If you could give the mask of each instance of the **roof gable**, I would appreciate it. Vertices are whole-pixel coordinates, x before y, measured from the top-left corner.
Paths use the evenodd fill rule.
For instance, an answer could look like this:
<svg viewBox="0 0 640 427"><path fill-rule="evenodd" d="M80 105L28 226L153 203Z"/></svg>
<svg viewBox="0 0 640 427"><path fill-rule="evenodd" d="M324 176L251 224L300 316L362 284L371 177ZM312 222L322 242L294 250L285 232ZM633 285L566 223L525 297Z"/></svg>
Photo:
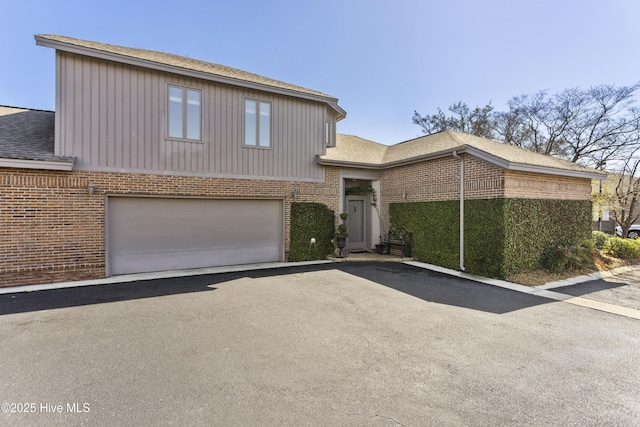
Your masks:
<svg viewBox="0 0 640 427"><path fill-rule="evenodd" d="M338 135L336 147L327 149L327 154L320 157L320 163L338 165L343 164L355 167L361 167L383 169L452 155L454 151L458 153L467 153L505 169L597 179L603 179L606 175L594 169L553 157L529 151L518 147L463 133L448 130L410 140L380 149L380 144L359 138L355 141L353 136ZM374 151L376 156L371 156Z"/></svg>
<svg viewBox="0 0 640 427"><path fill-rule="evenodd" d="M185 57L173 54L101 43L56 35L35 35L36 44L72 53L164 71L234 85L318 101L326 103L335 111L339 120L346 116L346 112L337 105L338 99L324 93L222 65Z"/></svg>

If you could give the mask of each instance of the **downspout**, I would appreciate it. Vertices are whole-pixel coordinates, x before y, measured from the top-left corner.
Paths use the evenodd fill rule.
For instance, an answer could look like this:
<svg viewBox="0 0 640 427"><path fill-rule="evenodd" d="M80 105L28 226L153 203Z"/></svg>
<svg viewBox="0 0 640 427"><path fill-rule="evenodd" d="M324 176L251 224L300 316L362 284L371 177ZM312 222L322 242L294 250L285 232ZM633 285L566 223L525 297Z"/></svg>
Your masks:
<svg viewBox="0 0 640 427"><path fill-rule="evenodd" d="M459 156L455 150L452 152L452 156L460 160L460 204L459 202L460 208L459 235L460 233L459 251L460 255L459 260L459 267L461 271L465 271L464 260L464 183L465 185L464 176L464 162L463 158Z"/></svg>

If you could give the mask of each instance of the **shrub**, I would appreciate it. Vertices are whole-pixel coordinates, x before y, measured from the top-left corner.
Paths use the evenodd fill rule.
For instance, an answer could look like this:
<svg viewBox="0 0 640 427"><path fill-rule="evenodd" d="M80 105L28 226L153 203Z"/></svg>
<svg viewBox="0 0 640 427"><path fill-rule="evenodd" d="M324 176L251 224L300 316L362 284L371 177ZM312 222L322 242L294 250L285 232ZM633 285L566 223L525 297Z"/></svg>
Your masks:
<svg viewBox="0 0 640 427"><path fill-rule="evenodd" d="M467 272L501 278L522 272L540 268L546 255L545 248L559 248L577 246L580 241L589 239L591 231L591 201L520 199L496 199L465 200L465 266ZM459 201L436 201L432 202L402 203L390 203L390 215L392 224L411 232L413 236L413 256L418 260L454 269L459 268Z"/></svg>
<svg viewBox="0 0 640 427"><path fill-rule="evenodd" d="M290 245L289 257L289 261L300 261L325 259L333 250L332 240L335 232L335 213L324 204L316 203L304 203L298 202L291 205ZM316 245L310 245L311 237L316 239Z"/></svg>
<svg viewBox="0 0 640 427"><path fill-rule="evenodd" d="M602 250L606 247L609 242L611 238L608 234L600 231L593 231L592 234L592 240L595 246L598 250Z"/></svg>
<svg viewBox="0 0 640 427"><path fill-rule="evenodd" d="M636 258L640 258L640 241L637 241L629 239L615 237L610 239L607 245L605 246L604 251L610 255L617 258L625 259Z"/></svg>
<svg viewBox="0 0 640 427"><path fill-rule="evenodd" d="M569 270L582 270L590 268L594 265L594 258L597 253L594 242L586 240L575 246L549 247L543 253L543 259L542 264L544 268L554 273L558 273Z"/></svg>

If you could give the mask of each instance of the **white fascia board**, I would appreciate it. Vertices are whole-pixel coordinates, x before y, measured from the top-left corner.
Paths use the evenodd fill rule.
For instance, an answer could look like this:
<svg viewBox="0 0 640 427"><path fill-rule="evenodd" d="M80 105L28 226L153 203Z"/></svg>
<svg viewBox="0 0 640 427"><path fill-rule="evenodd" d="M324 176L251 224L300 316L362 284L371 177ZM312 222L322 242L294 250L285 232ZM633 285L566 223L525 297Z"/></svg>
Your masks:
<svg viewBox="0 0 640 427"><path fill-rule="evenodd" d="M339 119L346 117L346 112L341 108L337 106L338 98L327 97L301 92L291 89L281 88L269 85L203 72L142 59L84 47L46 39L36 36L36 43L37 45L80 55L92 57L109 61L175 74L241 87L294 97L326 103L339 114Z"/></svg>
<svg viewBox="0 0 640 427"><path fill-rule="evenodd" d="M438 159L453 156L453 152L460 154L465 152L465 146L460 146L458 147L450 148L436 152L426 154L405 159L398 160L381 164L381 169L387 169L399 166L407 165L422 162L422 161Z"/></svg>
<svg viewBox="0 0 640 427"><path fill-rule="evenodd" d="M0 158L0 167L7 168L39 169L48 170L70 171L73 170L74 162L48 161L13 159Z"/></svg>
<svg viewBox="0 0 640 427"><path fill-rule="evenodd" d="M465 146L461 146L455 148L449 149L405 159L402 159L385 163L366 163L353 161L324 159L317 155L318 163L322 165L371 169L388 169L400 166L418 163L422 161L442 158L452 156L453 151L455 151L459 154L464 152Z"/></svg>
<svg viewBox="0 0 640 427"><path fill-rule="evenodd" d="M516 163L511 163L508 169L516 171L522 171L543 174L556 175L579 178L584 178L600 180L606 180L606 175L599 172L594 172L574 170L553 168L540 166L528 165Z"/></svg>
<svg viewBox="0 0 640 427"><path fill-rule="evenodd" d="M368 169L377 169L375 170L381 169L381 164L366 163L356 162L344 160L336 160L324 159L320 156L316 156L317 163L324 166L347 167L353 168Z"/></svg>
<svg viewBox="0 0 640 427"><path fill-rule="evenodd" d="M362 163L345 160L335 160L323 159L318 155L318 164L329 166L347 167L369 169L378 169L382 170L421 162L451 156L454 151L458 154L466 153L499 167L509 170L528 172L551 175L602 180L606 179L606 173L575 170L531 165L511 162L503 158L496 156L466 145L410 158L398 160L391 162L375 164L369 163Z"/></svg>

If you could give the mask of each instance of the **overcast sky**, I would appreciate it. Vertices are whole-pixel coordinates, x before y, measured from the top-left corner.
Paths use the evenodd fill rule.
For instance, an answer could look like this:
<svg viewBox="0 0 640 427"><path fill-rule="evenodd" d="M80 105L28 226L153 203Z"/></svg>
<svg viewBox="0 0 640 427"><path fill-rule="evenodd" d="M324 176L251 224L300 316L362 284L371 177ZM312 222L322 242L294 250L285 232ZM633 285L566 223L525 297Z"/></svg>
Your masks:
<svg viewBox="0 0 640 427"><path fill-rule="evenodd" d="M484 0L386 0L274 0L182 1L114 0L95 2L89 0L0 0L0 105L52 110L55 106L54 50L34 45L34 34L56 34L87 40L172 53L221 64L328 93L347 111L347 118L338 123L338 132L356 135L389 145L419 136L420 128L410 122L415 109L425 116L461 100L472 107L490 102L500 110L512 96L532 93L544 89L555 92L571 87L588 87L601 84L630 85L640 80L640 3L636 0Z"/></svg>

